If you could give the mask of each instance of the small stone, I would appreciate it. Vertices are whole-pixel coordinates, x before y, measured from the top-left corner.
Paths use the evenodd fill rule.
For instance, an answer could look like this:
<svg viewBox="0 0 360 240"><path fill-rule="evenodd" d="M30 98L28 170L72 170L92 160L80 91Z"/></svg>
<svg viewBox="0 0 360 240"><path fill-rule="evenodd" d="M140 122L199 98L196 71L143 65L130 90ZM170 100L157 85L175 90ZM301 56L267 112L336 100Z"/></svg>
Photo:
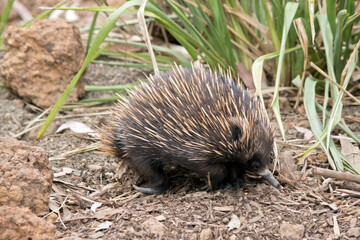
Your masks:
<svg viewBox="0 0 360 240"><path fill-rule="evenodd" d="M192 233L189 238L189 240L197 240L197 234L196 233Z"/></svg>
<svg viewBox="0 0 360 240"><path fill-rule="evenodd" d="M354 228L349 228L349 230L347 232L347 236L352 237L360 237L360 227L352 227Z"/></svg>
<svg viewBox="0 0 360 240"><path fill-rule="evenodd" d="M231 235L229 238L229 240L237 240L238 239L235 235Z"/></svg>
<svg viewBox="0 0 360 240"><path fill-rule="evenodd" d="M56 223L54 222L58 219L58 215L54 212L53 212L47 216L46 221L48 223L52 223L50 224L54 223Z"/></svg>
<svg viewBox="0 0 360 240"><path fill-rule="evenodd" d="M356 226L357 222L357 218L352 218L350 221L350 228L352 228Z"/></svg>
<svg viewBox="0 0 360 240"><path fill-rule="evenodd" d="M209 240L213 239L212 234L212 232L210 228L206 228L208 229L203 229L200 234L199 240Z"/></svg>
<svg viewBox="0 0 360 240"><path fill-rule="evenodd" d="M104 233L100 231L97 232L90 235L88 236L92 239L96 239L100 238L104 236Z"/></svg>
<svg viewBox="0 0 360 240"><path fill-rule="evenodd" d="M229 221L230 220L226 217L222 219L222 223L225 224L227 224Z"/></svg>
<svg viewBox="0 0 360 240"><path fill-rule="evenodd" d="M163 235L165 231L165 225L154 219L148 219L143 223L144 229L145 230L153 234L158 235Z"/></svg>
<svg viewBox="0 0 360 240"><path fill-rule="evenodd" d="M157 216L155 218L156 220L162 222L160 221L165 221L166 219L166 217L162 215Z"/></svg>
<svg viewBox="0 0 360 240"><path fill-rule="evenodd" d="M87 165L87 168L91 171L100 171L102 168L102 166L93 164L89 164L91 165Z"/></svg>
<svg viewBox="0 0 360 240"><path fill-rule="evenodd" d="M57 128L57 125L54 123L50 124L49 126L46 130L42 136L44 137L47 136L54 134ZM32 129L29 133L28 136L29 139L36 139L37 136L41 128L42 127L40 127Z"/></svg>
<svg viewBox="0 0 360 240"><path fill-rule="evenodd" d="M24 102L23 101L19 99L16 99L12 101L20 108L24 108Z"/></svg>
<svg viewBox="0 0 360 240"><path fill-rule="evenodd" d="M304 234L305 228L303 225L299 224L289 224L285 223L281 225L279 231L280 236L284 238L284 239L293 240L297 240L302 238Z"/></svg>

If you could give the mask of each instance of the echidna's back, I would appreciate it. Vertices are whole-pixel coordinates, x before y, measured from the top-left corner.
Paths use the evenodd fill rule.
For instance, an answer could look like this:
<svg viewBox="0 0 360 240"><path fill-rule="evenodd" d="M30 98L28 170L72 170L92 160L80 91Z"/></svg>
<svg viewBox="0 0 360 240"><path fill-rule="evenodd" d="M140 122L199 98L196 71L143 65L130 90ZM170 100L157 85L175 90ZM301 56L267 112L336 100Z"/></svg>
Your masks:
<svg viewBox="0 0 360 240"><path fill-rule="evenodd" d="M115 112L116 115L111 127L114 140L117 148L122 148L123 153L132 149L140 149L151 158L167 157L174 161L178 158L193 160L201 160L210 159L214 156L227 157L231 140L230 119L256 119L259 114L258 104L227 75L220 75L200 67L178 68L150 78L147 82L143 83L129 94L129 99L121 102Z"/></svg>

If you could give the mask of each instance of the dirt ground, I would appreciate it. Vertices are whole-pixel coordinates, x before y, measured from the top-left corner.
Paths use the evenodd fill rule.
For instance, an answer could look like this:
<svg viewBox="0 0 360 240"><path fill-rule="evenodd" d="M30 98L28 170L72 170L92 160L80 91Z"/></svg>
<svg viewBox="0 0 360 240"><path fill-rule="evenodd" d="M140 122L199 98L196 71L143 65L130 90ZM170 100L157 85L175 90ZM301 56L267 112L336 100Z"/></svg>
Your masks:
<svg viewBox="0 0 360 240"><path fill-rule="evenodd" d="M93 128L100 125L109 115L108 111L112 105L73 110L61 113L45 137L35 140L38 128L17 137L33 145L42 147L48 152L55 176L50 207L55 213L51 215L54 219L57 230L56 236L60 239L211 239L281 239L280 235L285 233L288 227L294 240L299 236L306 239L357 239L351 231L360 225L360 200L355 197L344 196L344 183L340 181L328 180L312 175L311 166L328 167L324 154L317 150L303 163L296 165L297 157L312 142L303 139L303 134L295 130L294 126L309 128L303 112L290 110L283 115L285 128L287 129L288 143L282 143L279 133L277 137L278 142L280 166L275 175L284 187L280 190L273 188L261 179L247 178L247 188L237 190L231 189L212 192L204 192L205 180L194 174L173 169L169 170L171 189L170 193L158 196L150 196L136 192L131 185L136 183L137 178L130 169L125 169L116 159L91 151L66 156L70 151L90 146L96 143L96 139L84 134L75 134L69 130L55 135L55 129L62 124L71 120L79 121ZM4 89L0 89L0 116L1 136L13 136L21 132L27 124L42 112L34 106L23 101ZM146 73L135 69L97 65L90 65L86 73L86 84L98 85L122 84L142 79ZM92 98L111 93L89 93L84 98ZM357 124L349 124L353 131L359 133L360 129ZM301 235L295 235L298 230Z"/></svg>

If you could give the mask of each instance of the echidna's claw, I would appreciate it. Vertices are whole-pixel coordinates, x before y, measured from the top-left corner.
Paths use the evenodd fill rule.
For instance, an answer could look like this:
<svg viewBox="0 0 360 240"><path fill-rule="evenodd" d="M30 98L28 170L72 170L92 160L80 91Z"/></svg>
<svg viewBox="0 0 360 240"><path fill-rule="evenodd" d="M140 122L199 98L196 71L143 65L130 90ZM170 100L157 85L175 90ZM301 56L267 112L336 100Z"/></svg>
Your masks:
<svg viewBox="0 0 360 240"><path fill-rule="evenodd" d="M153 194L157 195L162 194L167 192L169 190L162 190L157 188L153 188L139 187L135 185L133 185L133 188L138 191L146 194Z"/></svg>

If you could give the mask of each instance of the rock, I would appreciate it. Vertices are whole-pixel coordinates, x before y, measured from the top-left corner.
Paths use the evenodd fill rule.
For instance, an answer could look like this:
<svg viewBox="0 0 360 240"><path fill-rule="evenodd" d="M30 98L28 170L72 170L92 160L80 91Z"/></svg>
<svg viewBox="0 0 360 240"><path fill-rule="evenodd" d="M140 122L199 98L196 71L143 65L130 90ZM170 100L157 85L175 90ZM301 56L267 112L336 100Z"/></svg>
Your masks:
<svg viewBox="0 0 360 240"><path fill-rule="evenodd" d="M357 218L353 217L355 218L352 218L350 221L350 225L349 223L350 228L352 228L356 226L357 222Z"/></svg>
<svg viewBox="0 0 360 240"><path fill-rule="evenodd" d="M19 206L28 207L35 215L46 215L49 211L49 197L52 185L53 177L47 153L42 148L38 147L29 146L24 142L9 138L0 138L0 205Z"/></svg>
<svg viewBox="0 0 360 240"><path fill-rule="evenodd" d="M159 235L163 235L165 231L165 225L154 219L147 219L143 224L144 230L152 234Z"/></svg>
<svg viewBox="0 0 360 240"><path fill-rule="evenodd" d="M87 164L87 168L91 171L100 171L102 168L102 166L93 164L89 164L88 166Z"/></svg>
<svg viewBox="0 0 360 240"><path fill-rule="evenodd" d="M360 237L360 227L351 227L353 228L349 228L349 230L347 232L347 236L352 237Z"/></svg>
<svg viewBox="0 0 360 240"><path fill-rule="evenodd" d="M238 238L237 239L236 235L231 235L229 238L229 240L237 240Z"/></svg>
<svg viewBox="0 0 360 240"><path fill-rule="evenodd" d="M189 238L189 240L197 240L197 234L196 233L192 233Z"/></svg>
<svg viewBox="0 0 360 240"><path fill-rule="evenodd" d="M208 229L203 229L200 234L199 240L208 240L213 239L212 234L212 232L210 228L206 228Z"/></svg>
<svg viewBox="0 0 360 240"><path fill-rule="evenodd" d="M4 240L21 239L34 239L48 240L55 239L55 226L38 217L27 208L23 207L0 206L0 239Z"/></svg>
<svg viewBox="0 0 360 240"><path fill-rule="evenodd" d="M1 70L1 75L4 80L3 84L11 88L16 94L23 97L25 101L32 102L43 109L54 105L72 79L82 66L85 56L80 37L79 30L73 25L68 23L64 20L59 19L45 20L37 20L28 28L9 27L8 32L4 40L7 52L3 59ZM79 97L83 96L85 92L85 82L81 77L67 100L72 101L77 101Z"/></svg>
<svg viewBox="0 0 360 240"><path fill-rule="evenodd" d="M162 222L160 221L165 221L166 219L166 217L162 215L157 216L155 218L156 220Z"/></svg>
<svg viewBox="0 0 360 240"><path fill-rule="evenodd" d="M280 226L279 233L282 238L290 240L297 240L302 238L304 234L305 228L303 225L299 224L289 224L285 223Z"/></svg>

